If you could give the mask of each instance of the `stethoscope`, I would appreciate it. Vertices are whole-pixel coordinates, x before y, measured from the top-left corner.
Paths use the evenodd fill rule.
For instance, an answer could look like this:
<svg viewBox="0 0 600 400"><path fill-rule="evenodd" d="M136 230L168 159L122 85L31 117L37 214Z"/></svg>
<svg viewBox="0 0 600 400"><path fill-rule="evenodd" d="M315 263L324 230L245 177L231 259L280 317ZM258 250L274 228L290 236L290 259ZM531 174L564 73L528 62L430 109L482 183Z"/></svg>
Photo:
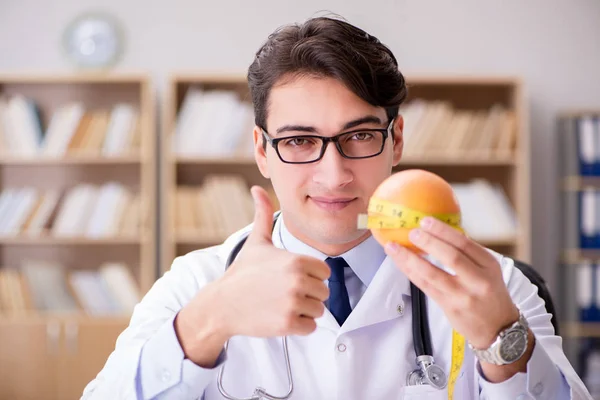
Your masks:
<svg viewBox="0 0 600 400"><path fill-rule="evenodd" d="M434 363L434 359L432 355L431 334L428 321L426 301L426 297L420 289L411 283L411 298L413 341L417 367L407 375L407 385L429 385L441 390L447 386L447 376L443 369ZM257 387L251 397L240 398L229 395L223 385L223 377L226 362L220 368L217 379L217 385L221 395L230 400L285 400L291 397L294 386L287 341L287 336L283 336L282 343L289 385L287 393L281 396L270 395L264 388ZM242 248L248 236L246 234L234 247L226 260L225 269L229 268ZM227 341L224 348L226 354L229 342ZM279 211L275 217L273 227L279 215Z"/></svg>

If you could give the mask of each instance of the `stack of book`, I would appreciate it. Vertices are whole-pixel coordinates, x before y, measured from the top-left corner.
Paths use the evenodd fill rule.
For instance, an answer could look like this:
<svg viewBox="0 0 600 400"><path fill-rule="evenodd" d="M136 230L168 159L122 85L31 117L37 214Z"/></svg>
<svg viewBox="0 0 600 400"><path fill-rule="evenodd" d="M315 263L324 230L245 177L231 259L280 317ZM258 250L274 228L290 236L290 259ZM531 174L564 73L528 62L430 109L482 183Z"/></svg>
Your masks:
<svg viewBox="0 0 600 400"><path fill-rule="evenodd" d="M23 236L32 237L39 236L101 238L114 237L138 237L143 222L140 195L117 182L108 182L102 185L80 184L63 190L57 189L44 190L33 187L7 187L0 192L0 236L5 237Z"/></svg>
<svg viewBox="0 0 600 400"><path fill-rule="evenodd" d="M243 157L251 156L253 149L253 140L254 114L252 105L248 102L242 100L236 92L225 90L211 90L207 91L197 87L191 87L186 94L177 118L175 131L172 136L172 147L175 154L182 157L217 157L221 156L232 157L236 156Z"/></svg>
<svg viewBox="0 0 600 400"><path fill-rule="evenodd" d="M44 129L39 108L33 100L22 95L0 96L0 156L29 158L34 157L60 158L67 156L93 156L110 157L134 154L140 147L141 134L139 112L134 106L122 102L109 109L87 109L82 103L72 102L59 106L49 117L48 127Z"/></svg>
<svg viewBox="0 0 600 400"><path fill-rule="evenodd" d="M405 122L404 137L404 153L408 156L422 157L426 158L435 156L486 158L508 158L512 156L517 144L517 125L514 111L498 104L487 110L467 110L455 109L450 102L415 99L401 106L399 113L403 116ZM235 91L221 90L204 90L193 86L186 93L180 110L172 137L175 154L186 157L245 156L252 155L252 130L254 126L253 105L241 99Z"/></svg>
<svg viewBox="0 0 600 400"><path fill-rule="evenodd" d="M241 176L228 174L220 175L212 174L206 176L202 185L198 186L179 186L175 194L175 200L171 203L175 205L174 215L175 230L178 235L186 237L199 237L220 240L251 223L254 217L254 204L247 184ZM276 196L271 188L267 188L275 211L279 208Z"/></svg>
<svg viewBox="0 0 600 400"><path fill-rule="evenodd" d="M401 106L399 113L404 117L404 155L424 158L440 156L482 158L507 158L512 156L517 144L517 130L515 112L501 105L495 105L487 110L467 110L455 109L451 103L443 101L428 101L421 99L415 99Z"/></svg>
<svg viewBox="0 0 600 400"><path fill-rule="evenodd" d="M92 316L129 316L141 298L138 286L129 268L124 263L108 262L91 269L66 269L63 265L41 260L27 260L17 267L0 267L0 315L11 316L49 314L84 314Z"/></svg>

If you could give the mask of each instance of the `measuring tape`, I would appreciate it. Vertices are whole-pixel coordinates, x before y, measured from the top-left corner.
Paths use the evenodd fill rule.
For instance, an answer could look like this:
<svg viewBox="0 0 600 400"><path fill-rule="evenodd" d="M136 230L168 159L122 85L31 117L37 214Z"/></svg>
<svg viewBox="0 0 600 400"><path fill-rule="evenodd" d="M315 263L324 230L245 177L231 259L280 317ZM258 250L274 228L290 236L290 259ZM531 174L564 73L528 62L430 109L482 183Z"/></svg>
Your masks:
<svg viewBox="0 0 600 400"><path fill-rule="evenodd" d="M459 213L444 213L430 214L419 211L382 199L371 197L368 207L368 214L360 214L358 217L358 229L398 229L403 228L410 229L418 227L421 220L425 217L430 216L438 219L458 230L463 231L461 224L461 217ZM464 361L465 345L465 338L453 329L452 334L452 346L451 367L448 382L448 399L453 400L454 396L454 388Z"/></svg>
<svg viewBox="0 0 600 400"><path fill-rule="evenodd" d="M399 229L403 228L410 229L418 227L421 220L428 216L434 217L461 231L461 217L459 213L444 213L430 214L415 210L386 200L375 198L371 198L368 207L368 214L359 214L358 219L358 229L369 229L373 228L380 229Z"/></svg>
<svg viewBox="0 0 600 400"><path fill-rule="evenodd" d="M453 329L452 340L452 350L451 367L450 374L448 382L448 400L453 400L454 394L454 387L463 363L464 358L465 346L465 340L464 336L463 336Z"/></svg>

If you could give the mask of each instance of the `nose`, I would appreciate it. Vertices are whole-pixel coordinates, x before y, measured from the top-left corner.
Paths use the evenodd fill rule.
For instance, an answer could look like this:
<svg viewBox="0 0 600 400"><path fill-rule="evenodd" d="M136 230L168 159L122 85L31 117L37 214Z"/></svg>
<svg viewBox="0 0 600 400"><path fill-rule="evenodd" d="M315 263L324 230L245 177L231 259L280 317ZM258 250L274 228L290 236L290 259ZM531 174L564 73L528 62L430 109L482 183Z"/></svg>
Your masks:
<svg viewBox="0 0 600 400"><path fill-rule="evenodd" d="M345 186L353 181L353 174L351 170L348 166L350 160L344 158L340 153L335 145L336 144L329 142L322 157L316 164L316 168L313 177L313 181L330 190Z"/></svg>

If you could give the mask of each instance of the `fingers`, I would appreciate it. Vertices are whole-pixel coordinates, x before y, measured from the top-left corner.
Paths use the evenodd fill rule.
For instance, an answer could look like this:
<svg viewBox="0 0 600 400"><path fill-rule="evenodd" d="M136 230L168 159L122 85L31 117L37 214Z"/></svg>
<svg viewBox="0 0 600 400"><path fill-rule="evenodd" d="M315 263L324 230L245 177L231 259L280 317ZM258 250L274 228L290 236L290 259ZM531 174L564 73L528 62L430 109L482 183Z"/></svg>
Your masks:
<svg viewBox="0 0 600 400"><path fill-rule="evenodd" d="M308 256L306 257L302 257L300 263L303 273L318 280L323 281L329 278L331 274L331 270L327 264L323 261Z"/></svg>
<svg viewBox="0 0 600 400"><path fill-rule="evenodd" d="M325 306L323 302L315 299L304 297L306 298L299 298L297 303L296 309L299 315L312 318L318 318L322 316L325 310Z"/></svg>
<svg viewBox="0 0 600 400"><path fill-rule="evenodd" d="M300 294L312 299L323 302L329 298L329 288L325 285L323 281L312 277L307 277L301 290Z"/></svg>
<svg viewBox="0 0 600 400"><path fill-rule="evenodd" d="M252 186L251 192L254 202L255 211L252 231L247 240L250 242L258 243L260 242L267 243L265 242L272 243L272 229L274 208L268 195L265 189L259 186Z"/></svg>
<svg viewBox="0 0 600 400"><path fill-rule="evenodd" d="M292 333L299 335L307 335L315 331L317 326L314 318L301 316L293 320L294 322L292 328Z"/></svg>
<svg viewBox="0 0 600 400"><path fill-rule="evenodd" d="M424 292L428 296L439 302L443 301L445 296L452 295L458 291L462 290L456 278L448 273L438 268L414 252L393 242L386 244L385 251L392 258L395 264L407 277L412 282Z"/></svg>
<svg viewBox="0 0 600 400"><path fill-rule="evenodd" d="M493 256L483 247L469 238L464 234L439 220L435 218L428 217L421 220L421 229L442 240L463 253L468 257L479 267L497 264ZM436 258L442 254L432 254ZM438 249L432 249L433 252Z"/></svg>
<svg viewBox="0 0 600 400"><path fill-rule="evenodd" d="M477 285L480 280L482 270L475 262L462 251L436 236L422 229L412 229L409 235L411 242L426 253L430 255L443 265L452 269L467 286Z"/></svg>

